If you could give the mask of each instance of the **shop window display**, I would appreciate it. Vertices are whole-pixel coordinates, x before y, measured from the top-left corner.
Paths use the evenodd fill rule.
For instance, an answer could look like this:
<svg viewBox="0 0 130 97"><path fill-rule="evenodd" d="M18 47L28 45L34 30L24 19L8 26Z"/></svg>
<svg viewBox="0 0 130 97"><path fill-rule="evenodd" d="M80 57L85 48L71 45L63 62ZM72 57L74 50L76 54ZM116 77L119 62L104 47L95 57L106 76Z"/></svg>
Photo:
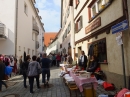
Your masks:
<svg viewBox="0 0 130 97"><path fill-rule="evenodd" d="M98 60L99 64L101 62L106 63L107 62L107 58L106 45L106 39L103 39L96 41L89 44L88 45L89 49L88 50L88 56L96 56Z"/></svg>

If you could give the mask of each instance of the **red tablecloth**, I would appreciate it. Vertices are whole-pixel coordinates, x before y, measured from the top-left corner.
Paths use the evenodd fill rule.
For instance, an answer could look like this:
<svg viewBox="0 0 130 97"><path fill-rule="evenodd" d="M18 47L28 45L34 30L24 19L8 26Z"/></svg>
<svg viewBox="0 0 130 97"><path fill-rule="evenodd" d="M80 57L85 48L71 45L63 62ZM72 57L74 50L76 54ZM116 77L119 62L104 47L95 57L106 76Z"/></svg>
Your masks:
<svg viewBox="0 0 130 97"><path fill-rule="evenodd" d="M70 72L70 76L73 77L74 81L75 79L76 84L78 87L81 93L82 91L83 93L83 89L82 85L85 84L89 83L93 83L94 89L96 90L98 83L97 84L97 79L94 77L89 78L85 78L77 76L71 71Z"/></svg>

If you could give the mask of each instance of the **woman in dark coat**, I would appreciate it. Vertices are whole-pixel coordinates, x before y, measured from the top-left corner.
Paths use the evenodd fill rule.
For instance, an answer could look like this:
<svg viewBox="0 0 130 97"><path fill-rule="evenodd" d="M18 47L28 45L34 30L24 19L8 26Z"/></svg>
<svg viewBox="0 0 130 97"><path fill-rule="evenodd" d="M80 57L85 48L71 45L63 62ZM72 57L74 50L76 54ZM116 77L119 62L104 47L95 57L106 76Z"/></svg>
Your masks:
<svg viewBox="0 0 130 97"><path fill-rule="evenodd" d="M6 89L7 87L6 83L2 81L4 79L5 71L5 65L2 61L0 57L0 93L2 90L2 84L5 85Z"/></svg>
<svg viewBox="0 0 130 97"><path fill-rule="evenodd" d="M97 56L91 56L90 64L87 70L87 72L93 72L97 69L98 65L98 61L96 57Z"/></svg>

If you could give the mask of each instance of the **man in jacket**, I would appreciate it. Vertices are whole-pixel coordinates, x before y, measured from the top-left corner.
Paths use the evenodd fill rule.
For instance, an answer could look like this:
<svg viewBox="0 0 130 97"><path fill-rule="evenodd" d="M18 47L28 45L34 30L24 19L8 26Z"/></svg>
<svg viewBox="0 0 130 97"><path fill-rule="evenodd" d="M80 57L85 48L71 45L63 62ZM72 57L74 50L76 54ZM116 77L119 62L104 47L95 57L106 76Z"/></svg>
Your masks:
<svg viewBox="0 0 130 97"><path fill-rule="evenodd" d="M43 54L42 63L42 71L43 69L42 74L42 83L44 83L44 87L48 86L49 88L49 84L50 74L50 62L51 62L49 58L48 59L46 53ZM47 76L47 81L45 80L46 78L46 74Z"/></svg>
<svg viewBox="0 0 130 97"><path fill-rule="evenodd" d="M79 59L79 63L78 63L81 69L82 69L86 70L87 64L87 57L84 52L85 51L81 51L81 55L82 54Z"/></svg>
<svg viewBox="0 0 130 97"><path fill-rule="evenodd" d="M30 87L30 92L31 94L34 93L33 88L34 78L36 78L37 88L40 89L39 80L39 74L38 70L42 69L41 68L40 64L36 61L37 57L35 56L32 57L32 62L29 63L28 70L28 74Z"/></svg>
<svg viewBox="0 0 130 97"><path fill-rule="evenodd" d="M5 65L1 59L0 57L0 93L2 90L2 84L5 85L6 89L7 87L6 82L5 84L2 80L4 79L5 71Z"/></svg>
<svg viewBox="0 0 130 97"><path fill-rule="evenodd" d="M27 78L28 64L29 66L30 58L28 57L26 57L25 62L23 62L21 66L21 70L24 80L24 88L27 88L26 82Z"/></svg>

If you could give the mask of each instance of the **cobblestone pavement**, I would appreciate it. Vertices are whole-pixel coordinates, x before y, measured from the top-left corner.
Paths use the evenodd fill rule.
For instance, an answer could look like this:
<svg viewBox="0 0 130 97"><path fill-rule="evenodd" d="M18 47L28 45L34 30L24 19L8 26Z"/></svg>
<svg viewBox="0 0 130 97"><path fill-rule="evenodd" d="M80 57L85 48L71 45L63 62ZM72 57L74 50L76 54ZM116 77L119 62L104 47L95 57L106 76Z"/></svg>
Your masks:
<svg viewBox="0 0 130 97"><path fill-rule="evenodd" d="M21 95L18 97L70 97L68 88L65 85L62 80L63 79L58 76L58 75L60 71L60 69L56 67L52 67L54 68L51 68L51 73L50 84L50 88L44 88L41 82L41 78L43 77L40 77L40 79L41 89L38 90L36 86L36 83L34 83L34 92L35 92L34 94L30 94L29 89L29 84L27 89L26 90L23 86L23 79L21 75L16 76L11 79L8 81L7 82L7 83L9 87L6 90L4 86L2 88L2 92L0 92L0 97L4 97L6 96L5 95L12 94L17 94ZM104 90L101 86L98 86L97 89L97 97L100 94L115 94L115 91L109 91L109 92ZM13 96L7 96L5 97L17 97L19 96L15 96L11 95ZM72 96L75 97L75 95ZM78 97L80 97L79 95ZM28 85L28 82L27 83Z"/></svg>

